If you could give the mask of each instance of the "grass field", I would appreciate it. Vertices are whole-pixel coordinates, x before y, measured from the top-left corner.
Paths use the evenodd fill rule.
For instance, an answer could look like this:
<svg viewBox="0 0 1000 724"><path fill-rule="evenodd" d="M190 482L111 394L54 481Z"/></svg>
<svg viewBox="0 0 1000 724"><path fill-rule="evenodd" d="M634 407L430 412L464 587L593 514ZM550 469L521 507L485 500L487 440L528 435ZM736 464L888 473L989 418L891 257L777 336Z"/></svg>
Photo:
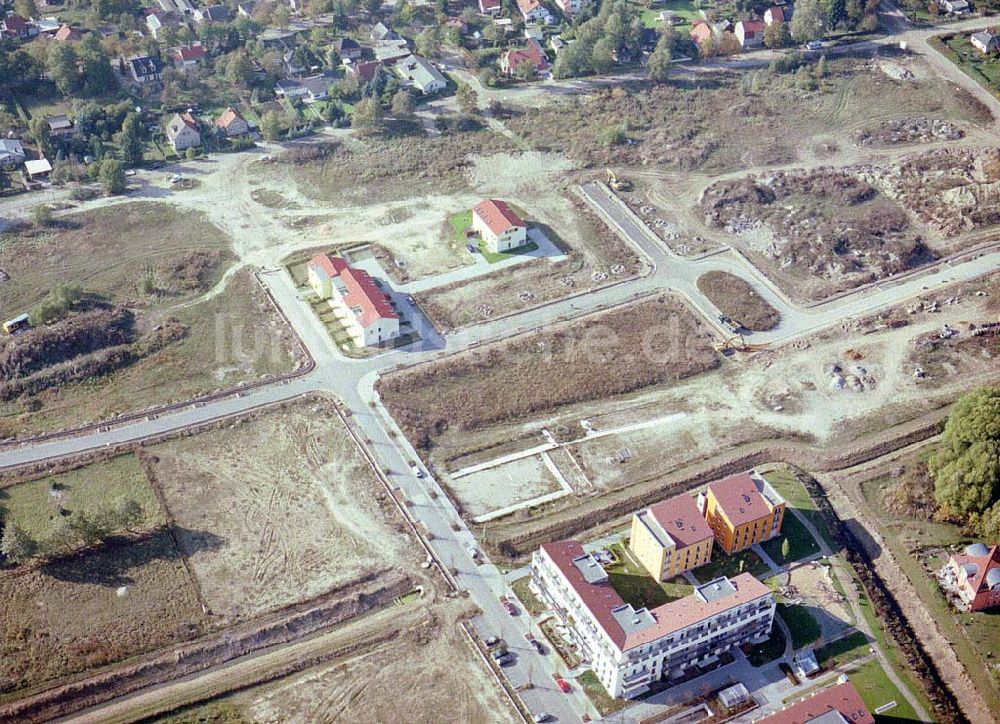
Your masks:
<svg viewBox="0 0 1000 724"><path fill-rule="evenodd" d="M544 605L530 589L529 585L530 579L530 575L516 580L511 583L511 588L518 599L526 609L529 615L534 616L542 613L545 609Z"/></svg>
<svg viewBox="0 0 1000 724"><path fill-rule="evenodd" d="M899 690L890 680L877 660L870 660L848 674L848 678L858 691L869 710L873 712L878 708L891 702L895 701L897 705L882 715L892 722L921 722L911 706L903 697Z"/></svg>
<svg viewBox="0 0 1000 724"><path fill-rule="evenodd" d="M593 671L588 670L576 677L576 681L583 690L602 716L607 716L625 708L631 703L627 700L612 698Z"/></svg>
<svg viewBox="0 0 1000 724"><path fill-rule="evenodd" d="M761 544L766 553L780 566L796 561L819 552L821 548L809 532L799 521L795 516L786 510L781 529L780 535ZM788 556L782 554L783 545L787 539L789 545Z"/></svg>
<svg viewBox="0 0 1000 724"><path fill-rule="evenodd" d="M960 33L954 35L948 34L929 39L929 44L940 52L971 78L995 95L1000 97L1000 64L995 55L985 56L973 47L969 39L969 35Z"/></svg>
<svg viewBox="0 0 1000 724"><path fill-rule="evenodd" d="M294 370L292 335L274 312L259 286L248 272L241 272L231 278L223 293L205 302L174 311L169 315L187 327L186 337L108 376L48 389L33 398L41 407L29 410L21 399L0 404L0 421L7 433L30 434L93 422L153 405L183 400L266 375Z"/></svg>
<svg viewBox="0 0 1000 724"><path fill-rule="evenodd" d="M809 521L820 534L831 550L837 550L838 546L831 536L826 522L806 489L789 468L782 466L778 466L761 473L764 477L785 500L789 509L794 508Z"/></svg>
<svg viewBox="0 0 1000 724"><path fill-rule="evenodd" d="M643 608L652 609L690 594L694 588L681 576L669 581L659 582L634 560L624 542L609 547L616 556L618 561L615 565L606 567L610 584L627 603L631 603L636 609Z"/></svg>
<svg viewBox="0 0 1000 724"><path fill-rule="evenodd" d="M679 302L670 300L642 302L508 342L487 345L478 350L380 378L378 388L389 410L416 446L427 449L449 429L461 432L556 409L562 405L618 395L695 375L716 367L719 358L710 345L703 325Z"/></svg>
<svg viewBox="0 0 1000 724"><path fill-rule="evenodd" d="M724 314L747 329L753 331L764 331L774 328L780 321L780 315L753 288L750 284L741 278L726 272L712 271L701 276L697 281L698 289Z"/></svg>
<svg viewBox="0 0 1000 724"><path fill-rule="evenodd" d="M142 506L144 517L143 527L152 528L165 522L163 513L135 455L127 454L63 473L44 477L0 490L0 514L5 524L17 525L36 541L42 541L49 537L61 516L81 512L91 516L113 508L118 501L125 499L134 500Z"/></svg>
<svg viewBox="0 0 1000 724"><path fill-rule="evenodd" d="M305 402L236 427L211 431L152 447L156 479L170 512L182 530L177 537L212 612L231 617L246 617L320 594L365 575L393 568L416 568L417 562L411 543L381 491L381 487L330 404ZM203 531L211 531L215 544L204 546Z"/></svg>
<svg viewBox="0 0 1000 724"><path fill-rule="evenodd" d="M4 605L0 607L0 700L10 698L15 691L153 650L171 643L192 638L208 626L208 619L202 612L193 587L167 531L161 531L141 541L112 541L103 547L38 567L0 571L0 584Z"/></svg>
<svg viewBox="0 0 1000 724"><path fill-rule="evenodd" d="M820 665L835 668L867 654L870 648L870 643L867 636L860 630L839 640L819 648L815 652L817 660Z"/></svg>
<svg viewBox="0 0 1000 724"><path fill-rule="evenodd" d="M709 563L699 567L692 572L702 584L721 576L732 577L744 572L750 573L757 577L763 576L769 571L768 567L760 557L753 551L748 549L733 555L727 555L720 547L714 546L712 553L712 558Z"/></svg>
<svg viewBox="0 0 1000 724"><path fill-rule="evenodd" d="M177 209L169 205L146 202L134 202L58 218L54 226L47 228L33 227L18 233L0 233L0 267L12 277L0 286L0 311L8 318L29 310L59 284L77 283L86 291L102 295L114 303L127 303L143 308L165 307L179 302L211 287L220 277L224 268L233 259L228 236L197 212ZM207 269L202 282L193 285L181 284L176 277L176 265L194 252L214 251L219 254L213 267ZM140 282L151 273L161 293L144 295L140 290Z"/></svg>
<svg viewBox="0 0 1000 724"><path fill-rule="evenodd" d="M819 625L805 607L797 605L778 604L777 611L791 631L793 648L797 650L814 642L820 637L821 631Z"/></svg>

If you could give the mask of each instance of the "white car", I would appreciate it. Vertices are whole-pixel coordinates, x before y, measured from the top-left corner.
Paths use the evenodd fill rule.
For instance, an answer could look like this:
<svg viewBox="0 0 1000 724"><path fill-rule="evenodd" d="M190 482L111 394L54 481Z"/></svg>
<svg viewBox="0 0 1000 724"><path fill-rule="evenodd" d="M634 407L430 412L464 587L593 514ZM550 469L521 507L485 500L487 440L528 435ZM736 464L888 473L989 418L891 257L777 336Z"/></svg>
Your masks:
<svg viewBox="0 0 1000 724"><path fill-rule="evenodd" d="M424 478L425 474L424 470L418 465L412 465L411 470L414 476L418 478Z"/></svg>
<svg viewBox="0 0 1000 724"><path fill-rule="evenodd" d="M806 43L804 48L809 51L816 51L822 49L823 43L817 40L813 40Z"/></svg>
<svg viewBox="0 0 1000 724"><path fill-rule="evenodd" d="M478 550L473 546L468 546L467 551L471 559L477 560L479 555Z"/></svg>
<svg viewBox="0 0 1000 724"><path fill-rule="evenodd" d="M546 712L541 712L534 715L533 720L537 724L541 724L550 720L551 716Z"/></svg>

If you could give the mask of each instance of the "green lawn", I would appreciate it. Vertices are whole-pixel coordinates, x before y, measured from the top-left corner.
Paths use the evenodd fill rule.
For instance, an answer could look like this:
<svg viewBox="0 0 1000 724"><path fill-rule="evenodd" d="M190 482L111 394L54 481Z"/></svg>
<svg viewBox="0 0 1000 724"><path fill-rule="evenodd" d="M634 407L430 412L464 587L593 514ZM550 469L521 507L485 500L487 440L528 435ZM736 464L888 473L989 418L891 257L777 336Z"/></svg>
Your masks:
<svg viewBox="0 0 1000 724"><path fill-rule="evenodd" d="M714 547L712 555L712 561L694 570L694 574L702 584L721 576L732 577L744 572L750 573L756 577L764 576L769 572L769 568L756 553L749 549L733 555L727 555L720 547Z"/></svg>
<svg viewBox="0 0 1000 724"><path fill-rule="evenodd" d="M660 28L666 24L659 20L660 12L676 15L686 20L686 25L680 25L676 26L679 32L686 31L693 22L702 18L693 0L672 0L654 8L647 8L637 4L637 8L641 14L642 24L647 28Z"/></svg>
<svg viewBox="0 0 1000 724"><path fill-rule="evenodd" d="M448 222L454 232L456 239L464 245L467 241L467 231L471 228L473 221L473 213L470 209L455 214L448 218Z"/></svg>
<svg viewBox="0 0 1000 724"><path fill-rule="evenodd" d="M790 510L786 510L779 537L763 542L762 547L771 558L780 566L805 558L820 551L820 546L809 532ZM787 555L783 554L785 540L789 543Z"/></svg>
<svg viewBox="0 0 1000 724"><path fill-rule="evenodd" d="M785 500L788 508L795 508L815 527L831 550L839 549L830 533L825 520L803 484L796 477L792 470L785 466L780 466L761 474Z"/></svg>
<svg viewBox="0 0 1000 724"><path fill-rule="evenodd" d="M816 658L820 665L835 668L867 654L871 646L866 635L859 631L815 650Z"/></svg>
<svg viewBox="0 0 1000 724"><path fill-rule="evenodd" d="M538 615L544 611L545 607L530 589L529 584L530 580L530 576L526 576L516 580L511 583L511 587L514 593L531 616Z"/></svg>
<svg viewBox="0 0 1000 724"><path fill-rule="evenodd" d="M606 567L610 584L627 603L631 603L636 608L654 608L687 595L694 589L681 576L666 582L658 582L640 565L636 562L626 548L623 542L609 547L618 560L617 564Z"/></svg>
<svg viewBox="0 0 1000 724"><path fill-rule="evenodd" d="M870 712L874 712L877 708L895 700L896 706L883 713L886 720L896 722L912 721L917 722L921 721L918 717L910 704L905 700L897 687L891 682L876 658L863 664L852 672L848 672L848 677L860 694Z"/></svg>
<svg viewBox="0 0 1000 724"><path fill-rule="evenodd" d="M759 667L765 665L774 661L781 657L784 652L785 644L785 638L781 628L773 625L769 639L764 643L743 649L752 666Z"/></svg>
<svg viewBox="0 0 1000 724"><path fill-rule="evenodd" d="M798 650L814 642L820 637L821 631L820 626L805 607L798 605L778 604L777 611L788 627L792 635L793 650Z"/></svg>
<svg viewBox="0 0 1000 724"><path fill-rule="evenodd" d="M967 33L960 33L953 35L942 35L930 39L929 44L958 66L965 73L994 94L1000 96L1000 61L995 57L985 57L972 46Z"/></svg>
<svg viewBox="0 0 1000 724"><path fill-rule="evenodd" d="M627 707L631 702L624 699L615 699L610 696L593 671L588 670L576 678L578 684L588 696L602 717L610 715Z"/></svg>
<svg viewBox="0 0 1000 724"><path fill-rule="evenodd" d="M0 515L5 523L16 524L37 541L47 539L62 516L83 511L92 516L111 509L122 499L133 499L143 508L146 528L164 523L164 515L142 468L134 455L126 454L109 460L90 464L64 473L48 476L0 490Z"/></svg>

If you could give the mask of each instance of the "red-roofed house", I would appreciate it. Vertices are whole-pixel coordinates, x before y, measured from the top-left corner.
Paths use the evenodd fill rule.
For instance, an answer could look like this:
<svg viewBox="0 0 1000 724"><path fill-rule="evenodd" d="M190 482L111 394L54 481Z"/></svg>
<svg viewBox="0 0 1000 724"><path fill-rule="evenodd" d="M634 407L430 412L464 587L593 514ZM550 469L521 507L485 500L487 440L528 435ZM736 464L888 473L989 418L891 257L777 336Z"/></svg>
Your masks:
<svg viewBox="0 0 1000 724"><path fill-rule="evenodd" d="M951 556L942 574L942 581L957 594L967 609L973 611L980 611L1000 605L1000 546L987 547L984 543L976 543L966 547L963 554L956 554Z"/></svg>
<svg viewBox="0 0 1000 724"><path fill-rule="evenodd" d="M321 299L328 300L358 347L375 346L400 336L400 320L388 297L365 271L350 267L342 258L321 254L312 258L307 264L309 284Z"/></svg>
<svg viewBox="0 0 1000 724"><path fill-rule="evenodd" d="M696 587L693 593L653 609L636 609L621 598L603 567L574 540L544 544L532 557L532 581L546 602L570 631L584 658L590 661L594 672L610 695L617 698L633 698L647 691L651 684L663 678L677 678L694 666L714 663L722 653L745 643L765 640L770 632L775 611L775 601L769 588L746 572L731 579L721 577Z"/></svg>
<svg viewBox="0 0 1000 724"><path fill-rule="evenodd" d="M630 550L655 579L665 581L710 561L714 534L698 507L693 496L686 494L681 494L652 506L633 515L629 545Z"/></svg>
<svg viewBox="0 0 1000 724"><path fill-rule="evenodd" d="M742 49L748 49L763 47L764 37L765 23L761 21L741 21L736 23L735 30L735 36L739 42Z"/></svg>
<svg viewBox="0 0 1000 724"><path fill-rule="evenodd" d="M699 45L713 38L713 30L705 21L698 21L693 26L689 34L692 40Z"/></svg>
<svg viewBox="0 0 1000 724"><path fill-rule="evenodd" d="M5 35L12 38L23 39L27 39L31 34L31 28L23 17L12 13L0 19L0 37Z"/></svg>
<svg viewBox="0 0 1000 724"><path fill-rule="evenodd" d="M247 122L237 110L231 107L227 107L225 111L216 119L215 123L216 127L222 129L228 138L242 135L249 133L249 125Z"/></svg>
<svg viewBox="0 0 1000 724"><path fill-rule="evenodd" d="M767 481L752 471L735 475L709 484L706 491L698 495L698 506L713 530L717 542L729 554L741 551L779 534L785 510L785 502Z"/></svg>
<svg viewBox="0 0 1000 724"><path fill-rule="evenodd" d="M196 66L199 62L204 60L206 56L206 51L203 45L199 41L191 44L178 47L172 50L171 54L175 67L186 70Z"/></svg>
<svg viewBox="0 0 1000 724"><path fill-rule="evenodd" d="M357 78L359 84L367 83L374 79L381 66L380 62L376 60L375 61L353 62L346 65L346 73Z"/></svg>
<svg viewBox="0 0 1000 724"><path fill-rule="evenodd" d="M495 199L487 199L476 205L472 210L473 217L472 229L481 235L489 251L496 253L505 252L523 245L527 243L527 227L524 221L503 201Z"/></svg>
<svg viewBox="0 0 1000 724"><path fill-rule="evenodd" d="M874 724L875 720L852 683L846 681L821 690L769 716L756 720L756 724L807 724L811 722L854 724Z"/></svg>
<svg viewBox="0 0 1000 724"><path fill-rule="evenodd" d="M549 64L544 51L536 40L529 38L524 48L509 50L502 54L499 63L500 72L511 77L517 76L523 64L530 63L536 74L548 70Z"/></svg>
<svg viewBox="0 0 1000 724"><path fill-rule="evenodd" d="M773 6L765 11L763 18L765 25L769 26L776 22L784 22L785 17L783 9L777 6Z"/></svg>
<svg viewBox="0 0 1000 724"><path fill-rule="evenodd" d="M63 42L74 43L82 40L82 35L79 31L64 23L55 34L54 37L58 42Z"/></svg>
<svg viewBox="0 0 1000 724"><path fill-rule="evenodd" d="M502 11L501 0L478 0L478 2L480 13L484 15L499 16Z"/></svg>

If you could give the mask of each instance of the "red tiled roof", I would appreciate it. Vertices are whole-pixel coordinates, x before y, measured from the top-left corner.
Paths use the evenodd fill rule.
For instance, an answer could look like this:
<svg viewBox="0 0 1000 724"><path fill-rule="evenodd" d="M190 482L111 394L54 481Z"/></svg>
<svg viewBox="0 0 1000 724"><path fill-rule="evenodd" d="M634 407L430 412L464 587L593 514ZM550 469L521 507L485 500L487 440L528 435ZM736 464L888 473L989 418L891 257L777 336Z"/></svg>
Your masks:
<svg viewBox="0 0 1000 724"><path fill-rule="evenodd" d="M712 37L712 30L705 22L700 22L695 24L689 33L691 38L697 43L699 43Z"/></svg>
<svg viewBox="0 0 1000 724"><path fill-rule="evenodd" d="M369 82L374 78L380 64L379 61L365 61L367 62L353 63L350 67L362 82Z"/></svg>
<svg viewBox="0 0 1000 724"><path fill-rule="evenodd" d="M181 61L197 60L203 58L206 54L204 46L200 44L193 44L195 45L181 46L175 50L175 58Z"/></svg>
<svg viewBox="0 0 1000 724"><path fill-rule="evenodd" d="M77 40L81 38L80 32L72 28L67 24L63 24L55 34L55 39L61 42L65 42L71 40Z"/></svg>
<svg viewBox="0 0 1000 724"><path fill-rule="evenodd" d="M713 531L698 508L694 498L690 495L685 493L658 503L650 507L649 511L653 519L662 527L667 534L677 542L679 549L713 538Z"/></svg>
<svg viewBox="0 0 1000 724"><path fill-rule="evenodd" d="M180 116L183 122L189 127L196 131L199 131L199 124L196 118L189 112L185 112Z"/></svg>
<svg viewBox="0 0 1000 724"><path fill-rule="evenodd" d="M505 202L497 199L487 199L476 205L473 209L473 213L482 219L488 228L495 234L500 234L512 228L526 226L525 222L513 212Z"/></svg>
<svg viewBox="0 0 1000 724"><path fill-rule="evenodd" d="M987 575L990 570L1000 568L1000 546L994 544L984 556L973 556L965 554L956 554L951 556L951 560L960 566L970 563L975 564L977 569L975 576L968 579L968 584L976 595L989 587L985 585Z"/></svg>
<svg viewBox="0 0 1000 724"><path fill-rule="evenodd" d="M772 22L784 22L784 16L782 8L776 6L769 8L771 14Z"/></svg>
<svg viewBox="0 0 1000 724"><path fill-rule="evenodd" d="M624 651L649 643L710 617L770 594L770 589L747 572L730 579L737 593L708 602L702 601L693 594L665 604L649 611L656 623L627 635L611 613L626 603L608 583L598 584L588 583L572 561L585 553L577 540L543 544L542 549L562 573L585 606L616 645Z"/></svg>
<svg viewBox="0 0 1000 724"><path fill-rule="evenodd" d="M21 31L27 28L27 21L22 16L11 14L1 19L3 24L9 31Z"/></svg>
<svg viewBox="0 0 1000 724"><path fill-rule="evenodd" d="M758 490L756 484L748 471L711 483L707 486L712 492L719 506L734 527L760 519L770 514L771 507Z"/></svg>
<svg viewBox="0 0 1000 724"><path fill-rule="evenodd" d="M481 12L487 12L491 10L496 9L501 7L501 0L479 0L479 5Z"/></svg>
<svg viewBox="0 0 1000 724"><path fill-rule="evenodd" d="M517 4L522 13L527 14L539 8L541 4L539 0L517 0Z"/></svg>
<svg viewBox="0 0 1000 724"><path fill-rule="evenodd" d="M766 25L761 21L752 20L750 21L741 21L745 34L750 34L763 33Z"/></svg>
<svg viewBox="0 0 1000 724"><path fill-rule="evenodd" d="M351 268L342 258L321 254L314 257L308 262L308 266L320 269L331 279L339 277L344 284L345 290L343 297L345 304L352 309L360 309L358 319L362 327L367 327L380 319L394 319L398 318L387 297L366 272L360 269Z"/></svg>
<svg viewBox="0 0 1000 724"><path fill-rule="evenodd" d="M846 682L824 689L769 716L756 720L756 724L804 724L831 711L836 710L851 724L874 724L875 720L852 683Z"/></svg>
<svg viewBox="0 0 1000 724"><path fill-rule="evenodd" d="M236 110L231 107L227 107L227 109L216 119L215 124L217 127L225 129L235 121L238 120L245 120Z"/></svg>

